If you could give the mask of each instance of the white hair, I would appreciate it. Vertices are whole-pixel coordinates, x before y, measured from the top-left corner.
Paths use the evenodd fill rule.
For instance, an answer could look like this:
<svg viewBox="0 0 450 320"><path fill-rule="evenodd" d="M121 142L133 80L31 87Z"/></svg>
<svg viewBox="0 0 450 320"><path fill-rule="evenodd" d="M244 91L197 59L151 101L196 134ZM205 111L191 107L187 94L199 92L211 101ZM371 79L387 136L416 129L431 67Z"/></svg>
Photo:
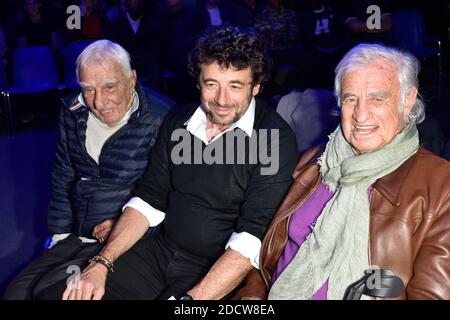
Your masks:
<svg viewBox="0 0 450 320"><path fill-rule="evenodd" d="M407 52L398 49L377 44L359 44L350 50L343 58L335 69L335 93L340 107L341 103L340 99L341 95L341 84L346 73L363 68L378 59L385 59L393 63L397 68L396 73L398 77L400 88L400 99L399 108L402 113L407 97L413 89L418 89L418 75L420 68L420 64L417 58L413 55ZM404 118L406 123L421 123L425 118L425 105L418 92L416 100L408 115Z"/></svg>
<svg viewBox="0 0 450 320"><path fill-rule="evenodd" d="M77 81L80 82L80 76L81 70L87 67L90 63L95 62L100 63L106 59L110 59L116 62L122 69L127 79L130 79L132 75L132 71L130 61L130 55L123 47L116 43L112 42L108 40L99 40L94 42L85 48L78 57L76 61L76 71Z"/></svg>

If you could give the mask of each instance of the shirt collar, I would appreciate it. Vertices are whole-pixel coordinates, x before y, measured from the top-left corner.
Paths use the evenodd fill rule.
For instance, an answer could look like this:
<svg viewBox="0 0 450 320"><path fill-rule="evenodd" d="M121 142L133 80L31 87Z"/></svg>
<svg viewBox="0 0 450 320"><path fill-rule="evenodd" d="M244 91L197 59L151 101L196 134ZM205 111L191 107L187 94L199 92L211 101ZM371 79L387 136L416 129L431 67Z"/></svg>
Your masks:
<svg viewBox="0 0 450 320"><path fill-rule="evenodd" d="M200 139L206 144L211 143L227 132L236 129L234 128L239 128L245 132L249 137L251 137L253 130L255 115L255 98L252 98L249 106L246 111L239 120L234 123L227 129L215 137L212 141L208 142L206 136L206 114L202 106L200 105L193 114L184 124L189 132L195 136Z"/></svg>

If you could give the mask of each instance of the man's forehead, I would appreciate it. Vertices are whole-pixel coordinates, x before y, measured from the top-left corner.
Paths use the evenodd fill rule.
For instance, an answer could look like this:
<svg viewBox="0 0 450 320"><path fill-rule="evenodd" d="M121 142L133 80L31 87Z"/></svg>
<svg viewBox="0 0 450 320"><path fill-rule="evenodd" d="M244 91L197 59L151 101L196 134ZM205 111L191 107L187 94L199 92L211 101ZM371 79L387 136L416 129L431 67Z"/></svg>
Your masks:
<svg viewBox="0 0 450 320"><path fill-rule="evenodd" d="M84 82L85 83L95 82L108 83L114 83L125 77L125 74L123 70L117 62L111 60L99 61L97 60L89 62L81 71L80 74L80 84Z"/></svg>
<svg viewBox="0 0 450 320"><path fill-rule="evenodd" d="M95 86L96 84L105 85L111 84L115 84L119 82L119 80L115 78L110 78L108 79L104 79L99 82L101 83L97 83L97 81L89 81L89 79L86 79L86 81L80 81L80 86L83 87Z"/></svg>
<svg viewBox="0 0 450 320"><path fill-rule="evenodd" d="M220 77L225 76L230 79L232 78L236 80L242 80L246 81L251 80L252 75L250 67L240 68L234 66L230 64L229 65L223 64L225 63L219 64L218 62L214 62L210 64L205 64L201 66L201 76L203 79L213 77Z"/></svg>

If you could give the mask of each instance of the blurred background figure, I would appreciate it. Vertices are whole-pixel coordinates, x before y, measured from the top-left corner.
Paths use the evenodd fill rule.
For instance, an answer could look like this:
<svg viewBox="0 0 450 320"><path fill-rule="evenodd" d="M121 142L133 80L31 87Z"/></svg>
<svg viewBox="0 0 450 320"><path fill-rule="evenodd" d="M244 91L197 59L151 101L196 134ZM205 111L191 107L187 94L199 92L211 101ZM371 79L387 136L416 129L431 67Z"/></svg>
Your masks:
<svg viewBox="0 0 450 320"><path fill-rule="evenodd" d="M122 46L130 53L133 67L140 75L142 82L156 89L158 88L159 67L158 58L160 46L160 40L157 17L157 10L154 1L132 0L125 0L125 12L116 20L111 23L108 34L109 38ZM151 7L153 11L148 11L146 7Z"/></svg>
<svg viewBox="0 0 450 320"><path fill-rule="evenodd" d="M60 47L62 41L61 32L61 26L57 24L57 20L53 19L43 11L43 5L41 0L26 0L24 6L26 13L23 21L19 26L17 34L17 43L19 47L38 46L50 46L54 51L56 53Z"/></svg>

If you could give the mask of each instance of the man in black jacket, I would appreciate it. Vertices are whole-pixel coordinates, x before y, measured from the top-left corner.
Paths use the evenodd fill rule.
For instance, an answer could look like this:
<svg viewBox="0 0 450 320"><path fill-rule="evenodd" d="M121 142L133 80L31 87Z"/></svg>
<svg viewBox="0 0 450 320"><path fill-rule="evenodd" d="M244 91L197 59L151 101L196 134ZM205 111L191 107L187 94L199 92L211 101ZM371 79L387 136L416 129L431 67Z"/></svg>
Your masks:
<svg viewBox="0 0 450 320"><path fill-rule="evenodd" d="M242 280L253 266L258 267L261 240L276 210L292 181L291 174L297 158L296 138L286 122L274 111L255 98L270 72L270 62L261 43L256 36L245 33L236 28L227 27L209 31L200 38L190 57L189 67L198 84L201 94L201 104L191 108L177 110L166 118L151 154L149 166L133 192L133 197L126 205L105 246L84 270L78 279L60 283L45 291L39 298L87 299L168 299L172 297L187 299L220 299L226 297ZM140 240L148 228L161 225L161 231L156 236Z"/></svg>
<svg viewBox="0 0 450 320"><path fill-rule="evenodd" d="M49 250L33 262L15 278L8 288L5 295L5 299L32 299L43 289L65 278L68 272L75 272L77 267L82 268L89 258L98 252L107 238L116 220L122 213L122 208L130 198L130 193L139 177L143 174L148 164L150 150L155 141L163 118L172 104L169 99L141 87L136 81L136 72L131 69L129 55L121 46L106 40L100 40L87 47L79 56L77 62L77 75L82 91L67 100L61 111L59 123L59 138L52 178L53 195L49 206L48 227L52 236Z"/></svg>

